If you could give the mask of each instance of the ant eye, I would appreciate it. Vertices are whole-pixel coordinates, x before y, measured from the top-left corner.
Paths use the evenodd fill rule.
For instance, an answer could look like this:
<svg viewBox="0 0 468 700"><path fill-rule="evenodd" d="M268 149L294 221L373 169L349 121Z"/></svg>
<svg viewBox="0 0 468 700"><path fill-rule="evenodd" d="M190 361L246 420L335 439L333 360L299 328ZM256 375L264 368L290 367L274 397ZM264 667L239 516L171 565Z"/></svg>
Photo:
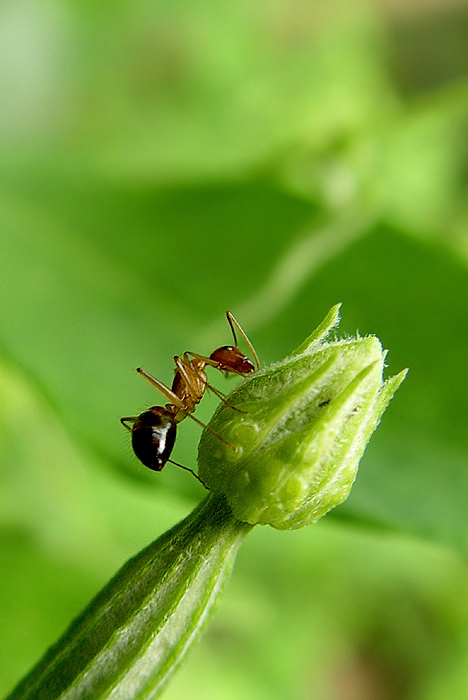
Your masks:
<svg viewBox="0 0 468 700"><path fill-rule="evenodd" d="M240 370L243 374L249 374L255 372L255 367L253 363L249 358L245 358L242 363Z"/></svg>

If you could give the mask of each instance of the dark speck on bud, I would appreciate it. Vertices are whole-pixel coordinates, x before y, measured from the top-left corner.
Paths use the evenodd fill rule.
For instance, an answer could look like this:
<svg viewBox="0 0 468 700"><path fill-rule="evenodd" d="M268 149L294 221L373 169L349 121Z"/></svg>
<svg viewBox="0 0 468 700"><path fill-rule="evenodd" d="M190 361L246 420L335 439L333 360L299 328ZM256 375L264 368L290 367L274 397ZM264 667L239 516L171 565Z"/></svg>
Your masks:
<svg viewBox="0 0 468 700"><path fill-rule="evenodd" d="M314 522L347 498L356 476L359 460L387 405L406 374L406 370L384 382L382 378L386 353L375 336L340 339L329 338L331 331L339 324L339 304L330 312L313 334L291 355L281 362L256 372L241 382L228 398L229 405L221 404L210 423L211 429L237 449L233 449L207 430L203 432L199 448L199 475L213 492L224 495L237 518L250 523L269 524L278 529L295 529Z"/></svg>

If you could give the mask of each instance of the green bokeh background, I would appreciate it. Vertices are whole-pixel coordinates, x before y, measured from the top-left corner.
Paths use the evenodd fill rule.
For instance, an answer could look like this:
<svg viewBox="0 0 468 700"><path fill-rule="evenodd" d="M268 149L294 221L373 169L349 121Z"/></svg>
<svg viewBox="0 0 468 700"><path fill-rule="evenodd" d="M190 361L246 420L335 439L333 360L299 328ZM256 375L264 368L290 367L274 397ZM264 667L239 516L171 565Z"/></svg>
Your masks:
<svg viewBox="0 0 468 700"><path fill-rule="evenodd" d="M410 374L389 408L365 456L350 499L316 526L285 534L258 526L247 538L213 624L165 692L166 700L461 700L468 697L468 373L468 3L464 0L262 0L81 2L77 0L3 0L0 9L0 693L5 694L123 562L191 510L204 494L197 481L171 465L157 475L137 464L119 420L161 400L133 371L140 365L170 384L174 355L190 349L205 353L230 340L223 312L230 308L246 328L264 364L282 358L306 337L335 303L343 301L343 333L376 333L389 350L389 373L410 366ZM180 427L174 458L193 468L200 428L186 420ZM217 402L206 396L196 415L208 421ZM225 390L227 379L212 377Z"/></svg>

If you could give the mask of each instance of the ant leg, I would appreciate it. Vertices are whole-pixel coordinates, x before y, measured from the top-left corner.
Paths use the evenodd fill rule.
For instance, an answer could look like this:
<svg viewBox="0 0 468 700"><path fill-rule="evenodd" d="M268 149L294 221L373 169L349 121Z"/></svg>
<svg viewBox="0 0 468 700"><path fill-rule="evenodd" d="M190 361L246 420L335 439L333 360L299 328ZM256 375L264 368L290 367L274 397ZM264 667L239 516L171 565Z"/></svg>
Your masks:
<svg viewBox="0 0 468 700"><path fill-rule="evenodd" d="M131 432L132 431L132 427L128 425L127 426L127 422L135 423L137 419L136 417L123 417L125 418L121 418L120 421L125 428Z"/></svg>
<svg viewBox="0 0 468 700"><path fill-rule="evenodd" d="M222 372L224 371L242 376L244 376L243 373L238 371L234 368L229 367L228 371L223 364L220 362L199 354L190 351L185 353L185 355L189 355L196 361L203 361L204 364L212 367Z"/></svg>
<svg viewBox="0 0 468 700"><path fill-rule="evenodd" d="M204 387L211 391L226 405L236 411L242 413L246 413L246 412L234 406L227 401L224 394L213 386L209 384L207 380L198 375L199 381L203 383ZM219 370L220 368L220 363L204 356L191 352L184 353L184 357L189 355L196 361L201 361ZM186 366L181 359L176 356L174 359L179 370L187 381L188 382L189 378L182 368ZM241 373L233 372L241 376L243 375Z"/></svg>
<svg viewBox="0 0 468 700"><path fill-rule="evenodd" d="M174 356L174 360L177 369L184 381L189 394L194 406L200 402L206 387L205 374L203 368L194 367L191 362L187 352L182 357Z"/></svg>
<svg viewBox="0 0 468 700"><path fill-rule="evenodd" d="M141 368L137 368L137 372L145 379L155 388L171 403L179 410L184 413L187 413L186 407L181 399L164 384Z"/></svg>
<svg viewBox="0 0 468 700"><path fill-rule="evenodd" d="M188 362L192 362L189 357L196 361L196 362L200 362L204 365L208 365L219 369L220 363L206 356L195 353L191 351L186 351L183 356L186 357Z"/></svg>
<svg viewBox="0 0 468 700"><path fill-rule="evenodd" d="M208 383L205 373L201 370L193 376L198 380L198 387L194 386L192 379L187 368L193 369L188 355L192 355L195 360L202 360L214 365L218 364L203 356L192 353L184 353L183 358L177 356L173 357L178 370L186 382L187 388L192 395L192 399L196 404L200 401L205 390L208 389L214 393L225 405L240 413L248 413L228 403L223 393Z"/></svg>
<svg viewBox="0 0 468 700"><path fill-rule="evenodd" d="M143 376L148 382L162 393L180 412L184 414L184 417L189 417L196 422L202 427L205 428L233 450L236 450L235 446L231 444L193 415L187 410L183 402L180 398L161 382L141 368L137 368L137 372Z"/></svg>
<svg viewBox="0 0 468 700"><path fill-rule="evenodd" d="M227 401L224 394L216 389L216 388L207 383L206 382L206 387L211 391L227 406L235 411L243 414L247 414L248 412L240 409L233 405Z"/></svg>
<svg viewBox="0 0 468 700"><path fill-rule="evenodd" d="M202 427L207 430L221 441L230 448L236 451L237 448L226 440L220 435L213 430L212 429L190 413L185 413L185 417L189 417Z"/></svg>
<svg viewBox="0 0 468 700"><path fill-rule="evenodd" d="M205 365L211 366L221 372L226 372L226 375L230 374L234 374L243 377L245 376L245 372L240 371L231 366L227 367L226 365L221 362L190 351L184 354L189 355L196 361L203 361ZM257 370L259 367L258 362L258 358L253 350L257 366Z"/></svg>
<svg viewBox="0 0 468 700"><path fill-rule="evenodd" d="M230 311L227 311L226 314L227 319L232 331L236 347L238 345L235 331L234 326L238 329L248 346L252 353L256 364L257 370L259 370L260 366L259 359L257 354L252 344L247 335L241 326Z"/></svg>
<svg viewBox="0 0 468 700"><path fill-rule="evenodd" d="M206 490L209 490L205 483L204 482L195 471L183 465L178 463L171 459L168 459L167 461L191 473L202 485Z"/></svg>

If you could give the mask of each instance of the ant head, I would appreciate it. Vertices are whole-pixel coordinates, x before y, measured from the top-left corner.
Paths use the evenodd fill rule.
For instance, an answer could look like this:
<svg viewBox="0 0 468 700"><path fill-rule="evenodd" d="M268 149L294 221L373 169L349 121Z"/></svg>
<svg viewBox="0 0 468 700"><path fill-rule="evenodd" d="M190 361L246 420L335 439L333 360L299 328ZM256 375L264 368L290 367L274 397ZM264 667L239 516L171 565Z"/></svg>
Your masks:
<svg viewBox="0 0 468 700"><path fill-rule="evenodd" d="M215 350L210 356L210 360L219 363L219 369L222 371L230 372L243 375L253 373L255 370L255 366L251 360L239 350L237 346L224 346Z"/></svg>
<svg viewBox="0 0 468 700"><path fill-rule="evenodd" d="M177 426L172 413L164 407L155 406L140 414L134 421L132 428L132 446L136 456L146 467L156 471L161 471L170 457L175 442Z"/></svg>

